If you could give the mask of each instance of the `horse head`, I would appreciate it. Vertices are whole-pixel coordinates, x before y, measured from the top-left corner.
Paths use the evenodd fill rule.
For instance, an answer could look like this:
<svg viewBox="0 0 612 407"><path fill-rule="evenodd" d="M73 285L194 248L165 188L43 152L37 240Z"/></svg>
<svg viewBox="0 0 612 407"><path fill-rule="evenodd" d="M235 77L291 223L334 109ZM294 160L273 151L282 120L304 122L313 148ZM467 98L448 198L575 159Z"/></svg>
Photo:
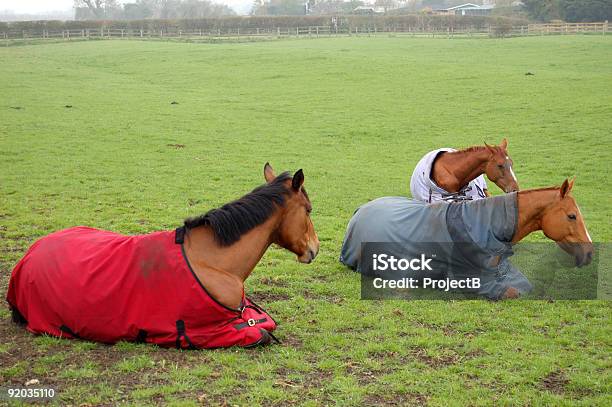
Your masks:
<svg viewBox="0 0 612 407"><path fill-rule="evenodd" d="M291 178L286 181L286 187L288 191L288 198L282 210L282 212L277 230L273 237L274 243L296 254L299 262L308 263L312 262L317 255L319 250L319 240L314 228L310 215L312 209L312 205L306 191L303 186L304 180L304 174L300 168ZM273 181L276 177L273 169L269 163L266 163L264 167L264 174L265 180L269 183Z"/></svg>
<svg viewBox="0 0 612 407"><path fill-rule="evenodd" d="M593 247L592 241L583 219L581 212L575 200L571 194L571 190L575 180L570 181L566 179L560 188L558 198L554 203L546 208L541 219L542 229L545 235L556 242L566 252L575 257L576 266L580 267L588 264L592 261Z"/></svg>
<svg viewBox="0 0 612 407"><path fill-rule="evenodd" d="M518 183L513 168L513 162L508 153L507 147L508 145L507 139L504 138L499 146L492 146L485 143L486 147L490 153L490 157L485 166L485 172L488 178L498 186L506 193L518 191L519 189Z"/></svg>

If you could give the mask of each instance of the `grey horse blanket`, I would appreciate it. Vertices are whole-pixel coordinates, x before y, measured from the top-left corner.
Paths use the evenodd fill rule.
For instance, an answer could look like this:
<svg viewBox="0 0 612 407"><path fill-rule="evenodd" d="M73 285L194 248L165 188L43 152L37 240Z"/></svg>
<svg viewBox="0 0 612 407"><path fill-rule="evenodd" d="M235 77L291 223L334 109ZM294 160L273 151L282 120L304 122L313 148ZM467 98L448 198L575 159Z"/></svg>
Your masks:
<svg viewBox="0 0 612 407"><path fill-rule="evenodd" d="M341 251L340 261L357 272L366 273L372 262L371 256L365 257L362 252L365 243L401 243L401 256L419 257L425 248L436 252L436 263L445 265L441 268L452 278L479 274L482 284L476 294L492 299L499 299L509 287L514 287L523 295L533 288L525 276L507 260L513 253L511 241L516 230L518 218L517 193L510 194L479 200L448 203L442 202L430 204L402 197L383 197L370 202L357 209L348 225Z"/></svg>

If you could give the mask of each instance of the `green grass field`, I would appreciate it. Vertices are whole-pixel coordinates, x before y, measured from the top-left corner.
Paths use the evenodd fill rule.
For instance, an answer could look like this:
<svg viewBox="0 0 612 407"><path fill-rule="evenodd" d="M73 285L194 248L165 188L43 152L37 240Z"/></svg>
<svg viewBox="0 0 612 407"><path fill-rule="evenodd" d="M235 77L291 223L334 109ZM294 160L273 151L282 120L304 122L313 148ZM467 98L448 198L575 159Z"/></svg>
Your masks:
<svg viewBox="0 0 612 407"><path fill-rule="evenodd" d="M378 38L342 38L217 45L126 41L101 41L0 48L0 286L4 294L13 265L37 238L58 229L83 224L129 234L176 228L186 216L200 213L242 195L263 182L262 167L269 160L277 170L304 170L322 253L312 265L299 265L292 254L276 248L269 251L247 282L247 292L280 322L277 335L283 344L252 350L179 351L126 343L113 346L32 336L11 323L7 306L0 308L0 386L21 385L32 378L59 390L58 404L132 404L329 405L612 405L612 334L609 301L509 301L496 303L484 301L360 301L360 278L337 262L345 227L356 206L383 195L406 195L413 166L426 151L442 146L463 147L507 138L522 189L560 184L566 176L577 175L574 192L594 241L609 242L612 237L610 164L612 160L612 37L566 36L496 40L449 40Z"/></svg>

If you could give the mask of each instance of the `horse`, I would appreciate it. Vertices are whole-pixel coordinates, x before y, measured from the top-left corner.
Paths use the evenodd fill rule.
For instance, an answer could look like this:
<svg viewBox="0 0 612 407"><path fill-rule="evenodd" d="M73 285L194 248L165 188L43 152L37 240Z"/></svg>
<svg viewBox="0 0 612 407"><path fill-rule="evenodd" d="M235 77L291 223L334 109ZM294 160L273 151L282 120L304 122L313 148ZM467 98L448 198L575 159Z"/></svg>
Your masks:
<svg viewBox="0 0 612 407"><path fill-rule="evenodd" d="M403 197L386 197L377 199L362 206L356 211L349 223L342 246L340 261L356 271L367 274L371 263L372 255L365 252L366 243L398 243L403 253L415 258L421 255L425 247L442 247L438 261L465 266L470 270L480 270L482 276L487 279L478 294L494 300L516 298L532 290L529 281L507 261L513 253L511 247L536 230L542 230L545 236L554 241L566 252L573 256L577 267L585 266L592 261L593 245L579 208L571 193L575 181L566 179L560 187L532 189L474 201L428 204Z"/></svg>
<svg viewBox="0 0 612 407"><path fill-rule="evenodd" d="M130 236L84 227L71 228L48 235L34 243L12 272L7 297L15 321L26 325L26 329L33 333L103 342L134 341L181 348L211 348L237 345L247 347L266 344L272 340L276 322L260 307L244 295L244 283L271 244L275 244L295 254L300 263L311 263L319 252L319 241L310 216L312 205L304 186L304 175L301 169L291 176L287 171L277 176L267 162L263 168L266 182L241 198L199 216L186 219L183 225L175 230Z"/></svg>
<svg viewBox="0 0 612 407"><path fill-rule="evenodd" d="M488 145L471 147L461 150L457 150L450 148L443 148L429 152L419 161L413 172L410 183L410 188L413 199L431 203L442 200L451 201L470 199L482 199L490 196L483 174L487 175L488 179L495 183L506 193L518 191L519 187L513 168L513 162L508 153L508 140L504 138L499 146Z"/></svg>

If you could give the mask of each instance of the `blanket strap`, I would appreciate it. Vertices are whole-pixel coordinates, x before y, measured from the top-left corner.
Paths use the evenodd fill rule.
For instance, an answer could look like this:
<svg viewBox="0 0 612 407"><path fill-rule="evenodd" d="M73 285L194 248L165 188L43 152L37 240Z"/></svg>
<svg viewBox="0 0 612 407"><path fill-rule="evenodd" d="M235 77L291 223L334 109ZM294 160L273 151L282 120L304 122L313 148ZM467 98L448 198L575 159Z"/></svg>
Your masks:
<svg viewBox="0 0 612 407"><path fill-rule="evenodd" d="M185 329L185 324L183 320L177 320L176 323L177 333L176 346L177 350L182 348L181 343L181 338L184 338L188 345L189 350L190 349L197 349L186 334Z"/></svg>
<svg viewBox="0 0 612 407"><path fill-rule="evenodd" d="M257 324L262 323L267 321L267 318L263 318L259 319L249 319L245 322L234 325L235 330L240 330L247 327L251 327L256 325Z"/></svg>

